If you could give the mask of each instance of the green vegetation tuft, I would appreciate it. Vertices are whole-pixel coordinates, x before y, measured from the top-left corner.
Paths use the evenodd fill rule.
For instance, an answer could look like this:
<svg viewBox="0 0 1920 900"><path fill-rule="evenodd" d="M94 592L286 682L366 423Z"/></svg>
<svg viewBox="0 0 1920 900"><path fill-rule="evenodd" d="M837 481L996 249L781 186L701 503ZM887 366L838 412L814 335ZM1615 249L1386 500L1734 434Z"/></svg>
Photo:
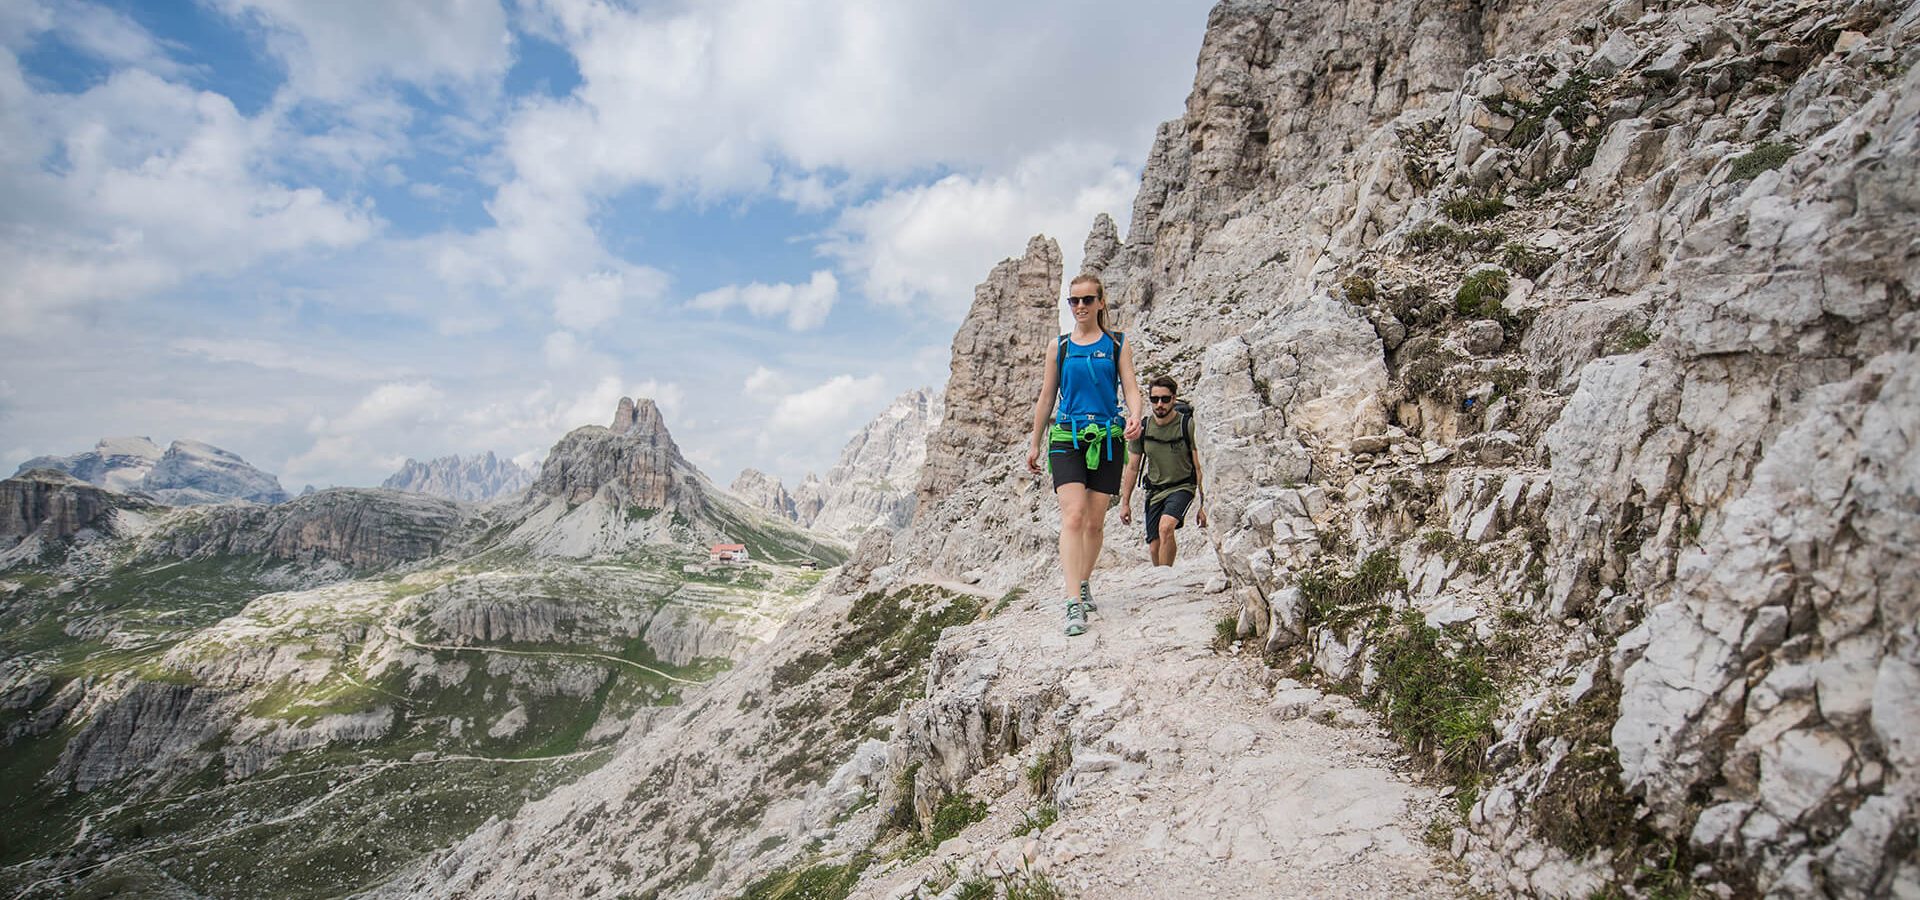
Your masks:
<svg viewBox="0 0 1920 900"><path fill-rule="evenodd" d="M1047 751L1039 755L1026 769L1026 781L1030 791L1035 797L1050 801L1054 795L1054 787L1060 776L1066 772L1072 763L1072 746L1069 739L1063 736L1057 738Z"/></svg>
<svg viewBox="0 0 1920 900"><path fill-rule="evenodd" d="M1479 776L1482 754L1493 738L1492 720L1499 706L1499 692L1484 663L1484 649L1470 637L1455 638L1427 625L1418 612L1404 611L1392 628L1384 630L1373 661L1378 675L1366 698L1381 711L1384 724L1398 740L1417 751L1431 755L1436 769L1457 782L1470 782Z"/></svg>
<svg viewBox="0 0 1920 900"><path fill-rule="evenodd" d="M1409 397L1434 396L1450 400L1453 395L1451 371L1457 366L1468 361L1468 357L1429 337L1422 337L1405 343L1397 355L1400 377Z"/></svg>
<svg viewBox="0 0 1920 900"><path fill-rule="evenodd" d="M1752 150L1735 158L1728 179L1735 182L1749 180L1763 173L1781 167L1800 149L1796 145L1789 143L1767 142L1759 145Z"/></svg>
<svg viewBox="0 0 1920 900"><path fill-rule="evenodd" d="M1237 616L1229 615L1217 621L1212 646L1217 651L1227 651L1237 638Z"/></svg>
<svg viewBox="0 0 1920 900"><path fill-rule="evenodd" d="M1501 260L1504 267L1523 278L1536 279L1555 263L1558 257L1550 251L1518 242L1509 242L1504 248Z"/></svg>
<svg viewBox="0 0 1920 900"><path fill-rule="evenodd" d="M1369 305L1376 301L1379 295L1377 287L1372 280L1362 275L1356 274L1343 279L1342 288L1346 301L1358 305Z"/></svg>
<svg viewBox="0 0 1920 900"><path fill-rule="evenodd" d="M1043 873L1025 872L1006 881L1005 900L1064 900L1065 893Z"/></svg>
<svg viewBox="0 0 1920 900"><path fill-rule="evenodd" d="M781 869L753 882L739 896L739 900L842 900L850 895L860 876L872 861L866 854L859 854L843 864L822 863L796 870Z"/></svg>
<svg viewBox="0 0 1920 900"><path fill-rule="evenodd" d="M1548 118L1556 118L1564 129L1578 136L1587 131L1586 119L1594 113L1592 77L1584 72L1574 72L1559 86L1529 102L1507 99L1500 105L1517 120L1504 141L1510 146L1520 147L1530 143L1544 132Z"/></svg>
<svg viewBox="0 0 1920 900"><path fill-rule="evenodd" d="M933 848L956 836L967 827L985 819L988 813L988 805L965 791L961 791L944 797L936 807L927 835L927 843Z"/></svg>
<svg viewBox="0 0 1920 900"><path fill-rule="evenodd" d="M1500 320L1504 313L1502 302L1510 291L1507 273L1499 269L1490 268L1474 272L1465 279L1455 295L1455 310L1459 315Z"/></svg>
<svg viewBox="0 0 1920 900"><path fill-rule="evenodd" d="M890 829L902 831L918 830L918 820L914 800L914 790L921 763L915 762L905 767L896 775L894 785L895 803L888 813L886 824Z"/></svg>
<svg viewBox="0 0 1920 900"><path fill-rule="evenodd" d="M990 616L996 616L1007 609L1017 600L1027 593L1025 587L1015 587L1008 590L993 606L988 614Z"/></svg>
<svg viewBox="0 0 1920 900"><path fill-rule="evenodd" d="M1024 836L1042 831L1058 820L1058 809L1054 803L1048 802L1039 805L1036 810L1022 812L1022 822L1012 830L1012 836Z"/></svg>
<svg viewBox="0 0 1920 900"><path fill-rule="evenodd" d="M1298 585L1306 606L1306 622L1309 627L1324 626L1342 629L1364 621L1382 619L1388 610L1384 600L1390 592L1406 590L1406 581L1399 571L1398 560L1391 551L1380 549L1367 556L1352 575L1344 575L1328 566L1311 570L1299 576Z"/></svg>
<svg viewBox="0 0 1920 900"><path fill-rule="evenodd" d="M1455 252L1498 247L1506 238L1506 234L1496 229L1457 229L1444 224L1430 224L1414 230L1407 235L1406 242L1407 249L1418 254L1445 250Z"/></svg>
<svg viewBox="0 0 1920 900"><path fill-rule="evenodd" d="M1656 337L1644 324L1616 329L1603 343L1603 350L1608 355L1635 352L1644 349L1653 343Z"/></svg>
<svg viewBox="0 0 1920 900"><path fill-rule="evenodd" d="M1447 201L1441 205L1441 212L1449 218L1463 224L1472 224L1491 220L1506 212L1508 208L1500 196L1468 196Z"/></svg>

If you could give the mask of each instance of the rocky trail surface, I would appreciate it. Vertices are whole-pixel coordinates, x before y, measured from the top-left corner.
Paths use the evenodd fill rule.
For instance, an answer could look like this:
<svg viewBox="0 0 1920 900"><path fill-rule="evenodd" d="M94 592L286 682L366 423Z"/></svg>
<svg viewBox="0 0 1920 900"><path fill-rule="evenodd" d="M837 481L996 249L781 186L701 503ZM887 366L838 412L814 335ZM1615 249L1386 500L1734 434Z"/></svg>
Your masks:
<svg viewBox="0 0 1920 900"><path fill-rule="evenodd" d="M912 710L909 742L928 737L928 772L936 782L970 765L964 748L978 709L1000 710L1010 717L1057 702L1025 752L1005 756L964 778L961 791L987 800L988 815L917 862L868 876L853 897L937 896L943 881L1019 879L1040 874L1071 895L1110 897L1336 897L1441 896L1456 893L1458 882L1421 838L1447 800L1408 771L1404 758L1366 713L1341 696L1327 696L1274 676L1254 655L1215 645L1217 621L1230 610L1225 597L1206 588L1222 584L1216 558L1202 552L1171 568L1131 567L1095 573L1103 587L1088 635L1069 639L1060 629L1061 601L1024 596L989 620L950 631L936 652L928 698ZM1046 803L1035 789L1058 806L1056 824L1019 836ZM1051 783L1040 782L1048 753L1065 767Z"/></svg>

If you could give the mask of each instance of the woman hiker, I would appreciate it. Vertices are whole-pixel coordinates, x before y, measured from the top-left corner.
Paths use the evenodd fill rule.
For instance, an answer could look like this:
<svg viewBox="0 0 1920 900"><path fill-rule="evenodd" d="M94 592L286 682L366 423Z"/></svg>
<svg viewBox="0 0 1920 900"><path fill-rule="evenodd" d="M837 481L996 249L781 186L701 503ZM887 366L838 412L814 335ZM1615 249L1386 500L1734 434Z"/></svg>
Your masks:
<svg viewBox="0 0 1920 900"><path fill-rule="evenodd" d="M1134 371L1132 350L1123 333L1108 332L1104 285L1094 275L1082 274L1070 282L1068 302L1074 322L1073 331L1058 338L1047 356L1042 387L1034 411L1027 468L1038 475L1043 435L1047 436L1047 458L1061 512L1060 558L1066 593L1066 635L1080 635L1086 631L1086 613L1094 608L1088 579L1101 551L1105 516L1120 486L1125 460L1125 442L1141 436L1142 401ZM1117 398L1124 387L1126 403L1124 417Z"/></svg>

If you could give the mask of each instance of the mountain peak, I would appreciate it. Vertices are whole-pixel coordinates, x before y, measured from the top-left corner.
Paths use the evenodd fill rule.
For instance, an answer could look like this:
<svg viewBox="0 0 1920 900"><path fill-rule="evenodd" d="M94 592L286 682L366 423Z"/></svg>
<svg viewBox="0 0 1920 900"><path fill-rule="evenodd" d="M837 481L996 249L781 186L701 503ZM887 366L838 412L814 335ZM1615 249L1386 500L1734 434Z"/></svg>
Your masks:
<svg viewBox="0 0 1920 900"><path fill-rule="evenodd" d="M657 405L652 399L643 397L638 399L623 397L619 403L610 429L617 434L632 436L667 433L664 418Z"/></svg>

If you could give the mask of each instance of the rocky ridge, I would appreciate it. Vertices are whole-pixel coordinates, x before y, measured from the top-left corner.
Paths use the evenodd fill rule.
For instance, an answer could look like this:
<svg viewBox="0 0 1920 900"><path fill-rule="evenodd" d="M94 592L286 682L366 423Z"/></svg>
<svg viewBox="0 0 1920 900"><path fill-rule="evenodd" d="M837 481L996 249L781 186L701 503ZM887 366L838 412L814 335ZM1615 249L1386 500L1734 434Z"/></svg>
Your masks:
<svg viewBox="0 0 1920 900"><path fill-rule="evenodd" d="M480 503L521 491L531 485L535 475L510 460L501 460L490 452L466 459L457 455L437 458L424 463L408 458L401 468L382 482L381 488L425 494L451 500Z"/></svg>
<svg viewBox="0 0 1920 900"><path fill-rule="evenodd" d="M743 469L729 487L729 491L753 507L790 521L799 521L794 497L789 494L779 479L753 468Z"/></svg>
<svg viewBox="0 0 1920 900"><path fill-rule="evenodd" d="M1369 703L1415 764L1460 799L1426 834L1462 862L1473 889L1505 895L1900 895L1918 891L1912 724L1914 543L1911 360L1920 198L1914 4L1560 2L1520 9L1338 2L1228 2L1214 9L1186 114L1158 131L1126 240L1099 264L1146 371L1170 371L1195 403L1208 459L1212 543L1232 607L1218 640L1308 681L1274 684L1276 713L1351 695ZM1039 630L984 646L958 627L934 645L926 700L906 705L881 747L831 747L840 768L805 790L755 764L688 750L689 772L652 768L668 747L630 748L624 777L691 804L705 785L776 787L758 824L689 832L601 824L606 784L584 784L466 842L408 888L489 896L545 883L641 886L672 896L704 893L701 859L843 880L862 896L943 895L968 871L1014 880L1036 867L1065 882L1117 855L1004 853L989 825L962 828L926 868L858 863L986 795L986 822L1007 822L1001 753L1029 762L1043 709L994 693L1019 676L985 658ZM865 536L823 614L857 631L861 608L932 578L988 589L1049 582L1054 511L1044 486L1015 466L1024 427L951 418L931 450L911 531ZM1060 278L1035 275L1031 323L1011 313L1014 273L1045 267L1040 238L983 286L956 346L951 408L980 410L982 391L1030 395ZM833 639L794 640L720 686L743 696L738 714L711 709L717 724L755 715L745 697ZM893 823L834 828L831 798L871 794ZM821 840L816 856L758 852L783 828ZM1061 823L1095 822L1136 797L1060 807ZM1154 749L1123 740L1099 771L1124 771ZM1081 730L1072 757L1100 759L1097 730ZM795 697L791 721L841 722ZM1111 539L1104 573L1134 552ZM1105 869L1094 890L1127 895ZM1134 602L1126 581L1103 596Z"/></svg>
<svg viewBox="0 0 1920 900"><path fill-rule="evenodd" d="M732 492L755 505L811 529L845 540L855 540L872 529L895 531L911 521L929 436L940 428L943 415L943 393L923 388L902 394L850 439L824 478L810 474L790 495L778 480L752 469L743 471L732 487Z"/></svg>
<svg viewBox="0 0 1920 900"><path fill-rule="evenodd" d="M43 456L28 460L17 469L16 476L37 468L56 469L67 473L80 480L121 493L127 493L141 489L141 482L165 452L147 437L102 438L93 450L65 457Z"/></svg>
<svg viewBox="0 0 1920 900"><path fill-rule="evenodd" d="M974 303L954 339L941 427L928 438L917 492L916 522L935 503L948 496L974 473L965 462L976 457L974 447L1010 448L1024 440L1031 425L1026 416L1010 413L1039 391L1038 372L1029 361L1040 358L1058 331L1057 324L1063 260L1055 240L1035 235L1022 256L1001 261L975 291Z"/></svg>
<svg viewBox="0 0 1920 900"><path fill-rule="evenodd" d="M208 505L240 500L271 504L285 501L289 497L273 475L257 469L235 454L203 442L176 439L164 452L144 436L102 439L93 450L66 457L39 457L22 464L16 475L37 468L58 469L84 481L121 493L140 493L169 506Z"/></svg>

